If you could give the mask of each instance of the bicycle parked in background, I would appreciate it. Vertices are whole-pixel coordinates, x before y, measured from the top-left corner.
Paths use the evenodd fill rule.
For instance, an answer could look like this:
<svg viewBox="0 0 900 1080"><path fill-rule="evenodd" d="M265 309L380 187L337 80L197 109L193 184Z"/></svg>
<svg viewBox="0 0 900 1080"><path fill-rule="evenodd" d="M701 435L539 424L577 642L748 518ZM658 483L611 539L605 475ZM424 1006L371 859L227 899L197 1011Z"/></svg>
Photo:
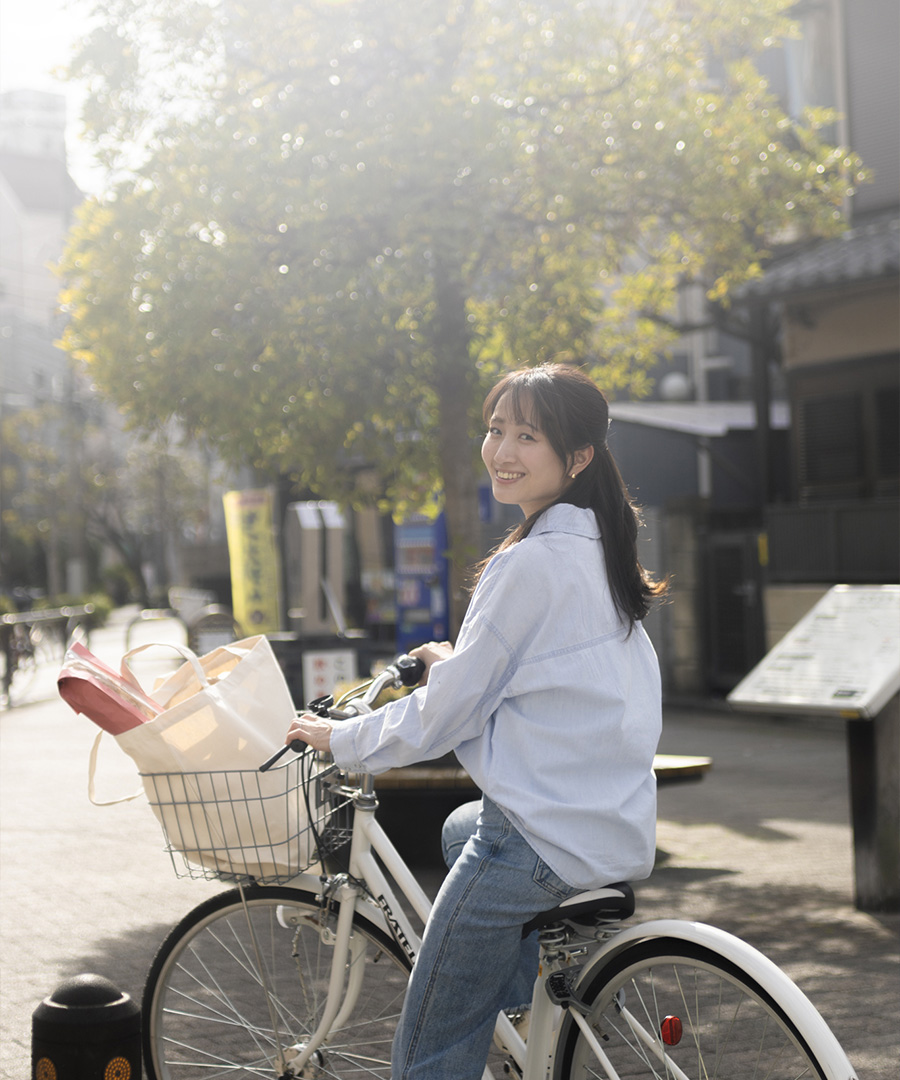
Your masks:
<svg viewBox="0 0 900 1080"><path fill-rule="evenodd" d="M222 822L265 798L258 771L212 774L147 776L158 811L169 811L168 848L179 876L222 878L235 886L192 910L168 935L150 969L143 1000L144 1064L151 1080L212 1080L217 1077L389 1079L391 1045L410 971L431 906L427 895L378 822L373 777L347 776L297 742L300 753L285 765L269 760L290 819L300 822L292 839L293 863L276 871L262 872L273 837L264 828L240 847L216 850L210 839ZM666 919L625 926L634 909L633 893L625 882L577 895L522 928L540 938L541 966L534 988L526 1040L511 1015L499 1014L495 1034L504 1072L524 1080L621 1080L632 1078L796 1080L801 1077L849 1080L856 1075L837 1041L810 1001L780 969L747 943L712 926ZM310 707L336 720L366 714L385 688L418 683L418 662L404 656L338 702L321 698Z"/></svg>

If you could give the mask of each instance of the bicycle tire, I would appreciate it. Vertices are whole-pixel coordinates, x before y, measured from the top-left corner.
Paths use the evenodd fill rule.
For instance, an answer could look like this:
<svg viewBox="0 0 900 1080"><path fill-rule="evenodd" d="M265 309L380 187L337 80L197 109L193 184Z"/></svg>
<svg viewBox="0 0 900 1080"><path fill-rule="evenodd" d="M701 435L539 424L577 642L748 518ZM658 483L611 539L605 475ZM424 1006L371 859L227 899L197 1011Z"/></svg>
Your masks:
<svg viewBox="0 0 900 1080"><path fill-rule="evenodd" d="M683 1075L691 1079L740 1076L744 1080L794 1080L826 1076L823 1060L831 1050L816 1045L817 1034L807 1038L783 1008L744 969L709 948L678 939L652 939L630 945L595 972L577 992L589 1009L588 1021L621 1080L653 1080ZM554 1059L554 1080L584 1080L608 1075L571 1015L567 1014L560 1028ZM651 1031L657 1046L653 1051L635 1034L625 1014L635 1016L645 1031ZM663 1046L662 1027L666 1020L670 1039L678 1033L671 1017L679 1020L683 1031L677 1045Z"/></svg>
<svg viewBox="0 0 900 1080"><path fill-rule="evenodd" d="M215 1080L218 1076L272 1078L281 1075L275 1063L276 1040L239 890L235 889L211 898L188 914L169 934L156 955L147 978L142 1003L144 1062L149 1080ZM323 940L324 914L314 894L285 887L247 887L244 892L273 1000L282 1047L301 1045L316 1028L330 977L332 950ZM391 937L357 913L354 919L354 935L362 935L366 948L360 960L366 967L356 1009L342 1030L333 1032L305 1076L351 1080L362 1077L390 1079L390 1047L408 981L409 961ZM331 905L326 926L335 926L339 904Z"/></svg>

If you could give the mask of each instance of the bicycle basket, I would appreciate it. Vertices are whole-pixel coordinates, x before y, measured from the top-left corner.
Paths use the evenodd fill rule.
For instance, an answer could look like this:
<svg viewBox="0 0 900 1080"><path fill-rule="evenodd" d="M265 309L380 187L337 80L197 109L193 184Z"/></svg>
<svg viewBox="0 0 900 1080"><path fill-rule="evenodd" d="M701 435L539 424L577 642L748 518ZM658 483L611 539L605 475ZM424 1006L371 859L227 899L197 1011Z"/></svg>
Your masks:
<svg viewBox="0 0 900 1080"><path fill-rule="evenodd" d="M329 782L337 776L336 766L320 767L308 753L266 773L248 770L141 774L149 802L162 826L176 876L211 880L222 877L254 880L262 884L285 883L349 841L351 810L349 798L334 790Z"/></svg>

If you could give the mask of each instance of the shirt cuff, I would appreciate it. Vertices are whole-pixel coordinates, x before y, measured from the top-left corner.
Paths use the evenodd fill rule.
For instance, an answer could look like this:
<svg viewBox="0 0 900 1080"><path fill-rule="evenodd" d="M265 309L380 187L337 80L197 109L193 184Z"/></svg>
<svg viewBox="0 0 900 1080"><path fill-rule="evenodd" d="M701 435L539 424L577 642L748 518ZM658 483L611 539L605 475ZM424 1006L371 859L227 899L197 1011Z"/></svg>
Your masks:
<svg viewBox="0 0 900 1080"><path fill-rule="evenodd" d="M361 725L361 721L342 721L335 724L332 730L330 742L330 751L337 765L342 771L351 772L364 772L368 771L359 759L359 755L356 745L356 737Z"/></svg>

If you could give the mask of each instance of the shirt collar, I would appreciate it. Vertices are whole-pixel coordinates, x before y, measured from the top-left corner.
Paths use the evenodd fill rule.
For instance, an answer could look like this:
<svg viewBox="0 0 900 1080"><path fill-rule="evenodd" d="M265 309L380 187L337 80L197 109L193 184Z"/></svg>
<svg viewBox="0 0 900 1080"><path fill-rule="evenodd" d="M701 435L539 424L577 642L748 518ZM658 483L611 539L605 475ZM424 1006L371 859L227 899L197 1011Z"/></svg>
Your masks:
<svg viewBox="0 0 900 1080"><path fill-rule="evenodd" d="M566 503L559 503L553 505L543 512L532 529L530 535L552 532L561 532L584 536L590 539L599 540L601 535L594 512L588 508L582 508Z"/></svg>

